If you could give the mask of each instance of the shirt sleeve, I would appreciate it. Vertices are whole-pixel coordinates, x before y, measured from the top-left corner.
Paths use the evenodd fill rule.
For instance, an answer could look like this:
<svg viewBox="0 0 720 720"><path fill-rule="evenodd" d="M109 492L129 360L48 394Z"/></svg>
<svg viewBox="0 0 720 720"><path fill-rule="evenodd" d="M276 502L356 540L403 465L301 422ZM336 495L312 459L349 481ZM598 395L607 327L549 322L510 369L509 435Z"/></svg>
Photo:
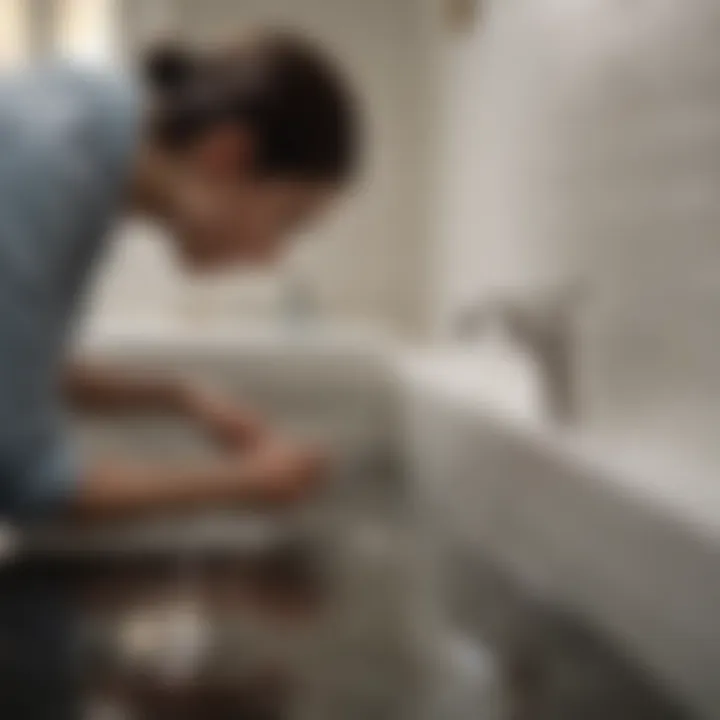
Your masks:
<svg viewBox="0 0 720 720"><path fill-rule="evenodd" d="M111 92L100 93L94 80L54 73L19 79L9 86L0 85L0 516L34 518L61 513L75 497L82 474L68 438L59 385L67 351L67 337L92 257L113 215L113 203L118 199L121 176L120 160L128 154L126 145L120 142L115 127L129 127L111 103L99 101Z"/></svg>
<svg viewBox="0 0 720 720"><path fill-rule="evenodd" d="M0 480L2 484L2 511L5 516L22 520L35 520L58 515L68 509L76 495L81 475L78 461L72 444L59 433L42 442L31 443L25 448L7 448L0 455Z"/></svg>
<svg viewBox="0 0 720 720"><path fill-rule="evenodd" d="M11 185L6 171L10 161L0 161L0 516L31 518L62 511L78 482L77 468L67 439L60 395L60 380L63 361L68 297L66 288L75 224L63 214L77 212L76 189L71 183L63 185L61 172L50 166L42 173L41 167L21 144L15 148L17 170Z"/></svg>

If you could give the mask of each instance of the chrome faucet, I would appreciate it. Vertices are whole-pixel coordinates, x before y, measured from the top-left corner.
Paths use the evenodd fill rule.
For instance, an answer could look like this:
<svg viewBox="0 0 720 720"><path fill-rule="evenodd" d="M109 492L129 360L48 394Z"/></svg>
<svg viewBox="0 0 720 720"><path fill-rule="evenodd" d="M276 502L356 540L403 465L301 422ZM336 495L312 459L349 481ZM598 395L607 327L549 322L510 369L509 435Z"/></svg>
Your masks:
<svg viewBox="0 0 720 720"><path fill-rule="evenodd" d="M515 341L526 348L540 368L547 410L552 420L566 425L578 420L579 410L576 364L576 320L577 310L584 296L584 290L580 283L519 292L511 292L487 296L466 306L458 315L455 325L455 336L467 340L480 338L487 330L491 323L497 323Z"/></svg>

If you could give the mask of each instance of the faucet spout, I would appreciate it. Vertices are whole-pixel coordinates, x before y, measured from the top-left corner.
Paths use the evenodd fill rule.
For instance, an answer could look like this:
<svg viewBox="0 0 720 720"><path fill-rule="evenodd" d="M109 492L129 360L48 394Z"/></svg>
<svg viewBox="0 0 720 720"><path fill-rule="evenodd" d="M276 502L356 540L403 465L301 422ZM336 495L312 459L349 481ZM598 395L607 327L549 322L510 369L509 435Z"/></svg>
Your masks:
<svg viewBox="0 0 720 720"><path fill-rule="evenodd" d="M547 290L490 296L469 305L460 313L456 326L457 335L466 340L480 337L492 323L498 325L517 343L526 349L540 368L548 416L556 423L569 424L576 422L579 416L579 406L576 358L577 343L575 330L577 309L582 298L581 287L576 284L569 284Z"/></svg>

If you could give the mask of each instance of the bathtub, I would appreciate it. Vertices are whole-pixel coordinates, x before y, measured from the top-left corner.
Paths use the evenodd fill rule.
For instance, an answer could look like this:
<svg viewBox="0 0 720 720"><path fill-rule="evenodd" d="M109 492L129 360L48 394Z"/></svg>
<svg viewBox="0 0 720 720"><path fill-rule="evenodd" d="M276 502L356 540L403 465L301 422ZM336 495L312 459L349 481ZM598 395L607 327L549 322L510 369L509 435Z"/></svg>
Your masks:
<svg viewBox="0 0 720 720"><path fill-rule="evenodd" d="M489 589L480 576L476 607L467 608L468 579L479 567L502 568L502 574L549 612L536 615L537 625L562 623L566 617L607 641L652 683L658 683L676 697L690 717L720 718L720 505L716 487L690 475L674 474L670 465L643 463L626 448L604 446L593 439L552 430L527 418L501 411L489 401L471 360L460 361L444 352L409 359L404 369L406 441L414 478L436 537L442 538L445 573L440 584L447 606L453 608L465 623L487 629L485 604ZM522 609L512 616L496 615L489 634L504 624L524 627ZM627 717L665 717L663 709L647 710ZM512 626L501 641L514 643ZM608 711L604 717L626 717Z"/></svg>

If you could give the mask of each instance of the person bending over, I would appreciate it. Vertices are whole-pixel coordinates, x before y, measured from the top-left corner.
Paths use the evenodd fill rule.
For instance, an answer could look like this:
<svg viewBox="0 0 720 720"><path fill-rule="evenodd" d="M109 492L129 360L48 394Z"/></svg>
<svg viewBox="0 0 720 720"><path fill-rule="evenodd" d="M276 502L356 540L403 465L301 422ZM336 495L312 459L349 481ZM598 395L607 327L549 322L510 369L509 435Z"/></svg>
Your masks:
<svg viewBox="0 0 720 720"><path fill-rule="evenodd" d="M114 225L126 216L139 216L158 224L188 271L225 270L234 265L266 265L278 259L295 231L316 219L350 183L357 165L357 111L350 89L332 61L310 43L290 35L264 31L235 44L204 52L180 46L159 48L148 56L143 72L129 80L56 62L27 70L0 80L0 515L20 519L65 516L88 519L189 508L205 504L286 504L302 500L318 482L323 463L312 451L287 443L224 397L168 376L149 381L69 363L69 339L91 276ZM65 412L68 407L98 411L176 413L198 423L226 448L215 461L198 465L140 464L131 457L90 463L76 454L65 436Z"/></svg>

